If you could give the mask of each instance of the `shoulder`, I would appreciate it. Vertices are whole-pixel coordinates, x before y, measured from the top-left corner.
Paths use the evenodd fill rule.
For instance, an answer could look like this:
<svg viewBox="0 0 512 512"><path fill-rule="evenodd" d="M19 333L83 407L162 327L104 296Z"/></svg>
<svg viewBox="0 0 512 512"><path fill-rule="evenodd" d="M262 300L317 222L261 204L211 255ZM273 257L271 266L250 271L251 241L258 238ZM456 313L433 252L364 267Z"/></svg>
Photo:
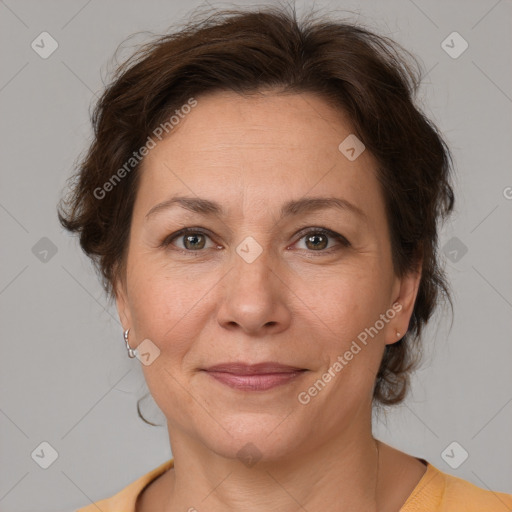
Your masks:
<svg viewBox="0 0 512 512"><path fill-rule="evenodd" d="M136 480L111 497L97 501L83 508L78 509L74 512L98 512L99 509L103 512L119 512L120 509L124 512L135 512L137 500L139 496L145 488L167 470L173 467L174 459L170 459L154 469L140 477Z"/></svg>
<svg viewBox="0 0 512 512"><path fill-rule="evenodd" d="M428 463L427 471L399 512L418 512L428 510L432 512L508 512L512 511L512 495L482 488L466 480L449 474Z"/></svg>
<svg viewBox="0 0 512 512"><path fill-rule="evenodd" d="M441 472L436 468L446 483L445 500L445 506L453 510L457 504L461 510L469 512L475 511L500 511L507 512L512 511L512 494L508 494L483 488L461 478Z"/></svg>

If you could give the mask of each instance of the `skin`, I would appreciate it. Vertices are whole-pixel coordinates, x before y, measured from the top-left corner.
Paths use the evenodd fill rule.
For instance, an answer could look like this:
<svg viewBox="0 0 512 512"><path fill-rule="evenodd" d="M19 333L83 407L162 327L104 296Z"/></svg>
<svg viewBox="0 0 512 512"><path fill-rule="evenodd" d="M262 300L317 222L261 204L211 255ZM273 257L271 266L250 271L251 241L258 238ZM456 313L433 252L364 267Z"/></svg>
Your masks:
<svg viewBox="0 0 512 512"><path fill-rule="evenodd" d="M352 131L348 118L311 93L287 95L271 90L245 97L231 92L218 92L197 98L199 104L145 157L132 220L125 272L116 286L117 307L124 329L129 328L132 349L147 338L161 351L151 364L142 366L149 390L165 416L175 465L146 488L137 502L137 511L185 511L193 507L199 511L297 511L302 505L307 511L335 510L399 510L424 473L427 467L417 459L373 439L371 428L372 390L385 346L399 340L395 332L406 333L421 276L418 271L401 278L394 274L384 200L375 174L376 162L368 150L351 162L337 148ZM262 362L271 360L308 370L295 379L268 391L243 391L229 388L199 369L226 361ZM322 376L365 328L371 326L397 302L402 308L306 406L296 398ZM279 220L280 208L286 201L325 196L345 199L363 211L366 219L346 210L324 209ZM226 212L208 217L175 205L147 216L150 209L176 195L198 197L220 202ZM263 252L249 264L235 250L249 235L256 240ZM182 234L164 248L161 242L183 227L202 228L208 232L187 244ZM236 454L250 442L262 458L250 468ZM351 243L347 247L331 235L307 242L320 226L342 235Z"/></svg>

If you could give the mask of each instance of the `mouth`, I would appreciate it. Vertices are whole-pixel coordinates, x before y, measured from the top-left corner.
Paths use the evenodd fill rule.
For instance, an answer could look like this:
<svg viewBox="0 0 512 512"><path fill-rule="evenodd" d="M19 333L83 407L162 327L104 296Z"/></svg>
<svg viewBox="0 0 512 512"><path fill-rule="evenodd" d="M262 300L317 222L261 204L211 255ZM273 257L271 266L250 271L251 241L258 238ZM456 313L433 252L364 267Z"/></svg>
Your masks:
<svg viewBox="0 0 512 512"><path fill-rule="evenodd" d="M273 362L266 362L252 365L243 363L224 363L207 368L202 370L209 376L223 384L235 389L246 391L263 391L277 387L288 383L300 376L308 370L305 369L281 364Z"/></svg>

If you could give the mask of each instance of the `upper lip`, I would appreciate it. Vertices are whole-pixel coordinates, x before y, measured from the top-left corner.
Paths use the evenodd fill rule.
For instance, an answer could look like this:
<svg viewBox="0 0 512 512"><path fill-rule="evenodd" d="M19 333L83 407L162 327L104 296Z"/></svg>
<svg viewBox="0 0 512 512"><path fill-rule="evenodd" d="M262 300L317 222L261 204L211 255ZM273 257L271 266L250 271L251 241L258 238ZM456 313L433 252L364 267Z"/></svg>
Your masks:
<svg viewBox="0 0 512 512"><path fill-rule="evenodd" d="M275 362L264 362L256 364L249 364L238 362L226 362L205 368L204 371L213 371L229 373L240 375L273 374L271 373L289 373L303 370L305 369L282 364Z"/></svg>

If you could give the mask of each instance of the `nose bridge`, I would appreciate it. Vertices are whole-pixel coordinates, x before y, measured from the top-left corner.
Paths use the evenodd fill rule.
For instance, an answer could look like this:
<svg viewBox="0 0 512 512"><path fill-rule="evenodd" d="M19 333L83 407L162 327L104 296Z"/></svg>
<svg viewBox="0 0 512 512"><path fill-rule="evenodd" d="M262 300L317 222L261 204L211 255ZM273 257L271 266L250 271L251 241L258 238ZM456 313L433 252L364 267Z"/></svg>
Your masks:
<svg viewBox="0 0 512 512"><path fill-rule="evenodd" d="M220 299L219 314L219 322L225 326L236 324L247 332L256 332L264 326L280 324L282 328L286 324L287 310L277 283L273 267L277 264L274 260L269 236L248 235L236 246L230 259L231 269L226 276L226 281L223 287L223 295ZM260 238L261 244L256 238Z"/></svg>
<svg viewBox="0 0 512 512"><path fill-rule="evenodd" d="M272 251L270 238L256 235L249 235L244 237L235 248L235 252L232 259L233 270L233 274L232 278L237 286L241 286L242 289L253 286L258 288L254 293L260 292L259 288L263 287L267 293L271 279L271 269Z"/></svg>

